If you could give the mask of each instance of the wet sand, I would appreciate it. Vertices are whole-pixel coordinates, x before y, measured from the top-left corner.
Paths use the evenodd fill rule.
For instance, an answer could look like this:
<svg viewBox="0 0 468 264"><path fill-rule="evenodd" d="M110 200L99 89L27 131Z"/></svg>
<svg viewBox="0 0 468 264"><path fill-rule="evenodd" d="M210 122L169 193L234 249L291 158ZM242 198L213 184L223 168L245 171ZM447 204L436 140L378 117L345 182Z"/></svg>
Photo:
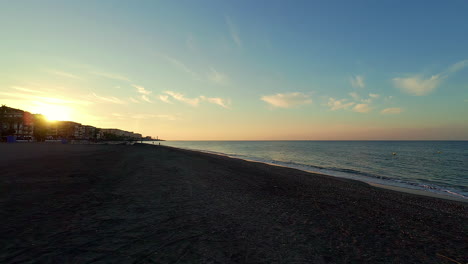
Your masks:
<svg viewBox="0 0 468 264"><path fill-rule="evenodd" d="M0 263L284 263L468 263L468 207L466 203L400 192L373 187L364 183L220 156L159 146L141 145L129 146L107 145L0 144Z"/></svg>

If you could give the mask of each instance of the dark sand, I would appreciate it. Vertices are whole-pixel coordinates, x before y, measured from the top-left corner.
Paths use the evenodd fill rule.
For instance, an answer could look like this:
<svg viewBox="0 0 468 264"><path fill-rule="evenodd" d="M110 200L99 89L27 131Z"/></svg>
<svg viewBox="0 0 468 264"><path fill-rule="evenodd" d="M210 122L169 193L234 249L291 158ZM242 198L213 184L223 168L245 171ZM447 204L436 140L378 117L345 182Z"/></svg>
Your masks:
<svg viewBox="0 0 468 264"><path fill-rule="evenodd" d="M363 183L219 156L156 146L53 145L41 144L0 144L0 263L457 263L468 263L468 205L463 203L375 188Z"/></svg>

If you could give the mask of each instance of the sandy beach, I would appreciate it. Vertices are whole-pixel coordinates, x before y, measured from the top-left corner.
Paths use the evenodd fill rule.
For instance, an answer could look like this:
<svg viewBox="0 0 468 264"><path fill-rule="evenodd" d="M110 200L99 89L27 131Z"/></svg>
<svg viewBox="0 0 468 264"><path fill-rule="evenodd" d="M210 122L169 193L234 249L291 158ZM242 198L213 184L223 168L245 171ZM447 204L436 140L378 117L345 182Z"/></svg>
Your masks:
<svg viewBox="0 0 468 264"><path fill-rule="evenodd" d="M33 143L29 144L0 144L0 263L468 263L468 203L377 188L364 183L221 156L160 146L142 145L70 145Z"/></svg>

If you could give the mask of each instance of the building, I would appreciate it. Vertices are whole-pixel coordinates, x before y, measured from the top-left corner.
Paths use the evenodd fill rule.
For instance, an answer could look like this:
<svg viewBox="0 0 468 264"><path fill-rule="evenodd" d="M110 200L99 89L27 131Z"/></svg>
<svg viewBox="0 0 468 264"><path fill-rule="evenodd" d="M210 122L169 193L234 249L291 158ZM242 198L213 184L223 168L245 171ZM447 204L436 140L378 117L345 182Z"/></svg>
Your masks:
<svg viewBox="0 0 468 264"><path fill-rule="evenodd" d="M32 114L22 110L9 107L2 105L0 108L0 137L3 142L9 137L13 137L13 139L23 139L30 140L34 139L39 141L57 139L98 140L140 140L143 138L142 134L136 133L114 128L110 129L102 129L87 125L83 125L79 123L70 121L48 121L45 116L38 114Z"/></svg>
<svg viewBox="0 0 468 264"><path fill-rule="evenodd" d="M99 138L104 139L125 139L125 140L129 139L138 140L142 138L142 134L126 131L118 129L100 129L99 135L100 134Z"/></svg>
<svg viewBox="0 0 468 264"><path fill-rule="evenodd" d="M12 108L2 105L0 108L0 132L2 138L8 136L13 136L17 139L32 139L33 135L34 127L33 116L31 113L18 109Z"/></svg>

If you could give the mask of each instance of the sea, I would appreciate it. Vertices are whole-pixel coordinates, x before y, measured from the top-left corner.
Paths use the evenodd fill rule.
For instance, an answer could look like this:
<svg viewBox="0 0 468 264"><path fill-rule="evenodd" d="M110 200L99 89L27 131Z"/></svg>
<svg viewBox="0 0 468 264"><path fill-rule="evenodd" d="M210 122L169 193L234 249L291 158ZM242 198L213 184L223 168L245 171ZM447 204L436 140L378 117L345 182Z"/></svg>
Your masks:
<svg viewBox="0 0 468 264"><path fill-rule="evenodd" d="M200 151L253 161L282 166L339 177L351 179L377 184L425 191L464 199L468 199L468 141L161 141L161 145Z"/></svg>

